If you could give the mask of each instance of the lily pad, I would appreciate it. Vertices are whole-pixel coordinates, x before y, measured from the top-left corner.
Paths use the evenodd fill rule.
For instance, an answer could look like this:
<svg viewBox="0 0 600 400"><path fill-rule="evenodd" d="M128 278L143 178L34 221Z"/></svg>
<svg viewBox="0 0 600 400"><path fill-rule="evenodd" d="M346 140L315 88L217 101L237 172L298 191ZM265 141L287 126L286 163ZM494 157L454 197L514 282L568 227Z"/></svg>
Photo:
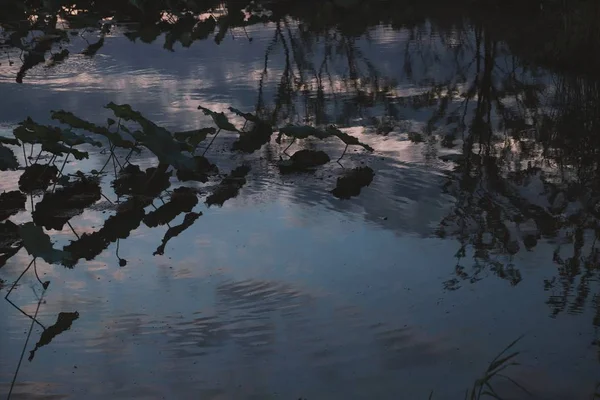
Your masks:
<svg viewBox="0 0 600 400"><path fill-rule="evenodd" d="M0 194L0 221L5 219L14 214L20 211L25 209L26 195L19 191L11 191Z"/></svg>
<svg viewBox="0 0 600 400"><path fill-rule="evenodd" d="M18 169L19 165L16 157L12 150L5 146L0 143L0 171L13 170Z"/></svg>
<svg viewBox="0 0 600 400"><path fill-rule="evenodd" d="M191 212L186 214L183 222L179 225L169 228L163 237L161 245L157 248L153 255L163 255L165 250L166 245L170 239L177 236L184 231L190 227L202 214L201 212L197 213Z"/></svg>
<svg viewBox="0 0 600 400"><path fill-rule="evenodd" d="M334 196L341 199L349 199L360 194L362 188L370 185L374 177L374 171L369 167L365 166L352 169L345 176L337 178L337 185L332 191Z"/></svg>
<svg viewBox="0 0 600 400"><path fill-rule="evenodd" d="M208 196L205 202L208 206L215 205L222 206L224 202L237 196L240 190L247 182L245 177L250 172L250 167L246 166L240 166L233 170L229 175L224 178L210 196Z"/></svg>
<svg viewBox="0 0 600 400"><path fill-rule="evenodd" d="M149 227L155 227L160 225L164 225L170 222L180 214L186 212L190 212L198 203L197 193L194 189L183 187L181 187L174 190L169 202L161 206L156 210L148 213L144 219L144 223Z"/></svg>
<svg viewBox="0 0 600 400"><path fill-rule="evenodd" d="M57 167L53 165L41 164L32 164L26 167L22 175L20 176L18 184L21 191L25 193L29 193L37 191L45 191L51 184L55 182L59 171Z"/></svg>
<svg viewBox="0 0 600 400"><path fill-rule="evenodd" d="M230 122L225 114L221 112L219 113L213 111L207 108L198 105L198 109L202 110L205 115L209 115L211 117L218 128L227 131L238 132L238 129Z"/></svg>
<svg viewBox="0 0 600 400"><path fill-rule="evenodd" d="M279 166L281 173L285 174L297 172L305 172L314 171L317 167L327 163L331 160L326 153L322 151L304 150L300 150L293 154L290 159L279 163Z"/></svg>
<svg viewBox="0 0 600 400"><path fill-rule="evenodd" d="M43 231L42 227L35 225L32 221L19 226L19 235L23 241L23 244L28 253L34 257L42 259L50 264L65 262L71 258L70 253L62 250L55 249L53 246L49 236Z"/></svg>

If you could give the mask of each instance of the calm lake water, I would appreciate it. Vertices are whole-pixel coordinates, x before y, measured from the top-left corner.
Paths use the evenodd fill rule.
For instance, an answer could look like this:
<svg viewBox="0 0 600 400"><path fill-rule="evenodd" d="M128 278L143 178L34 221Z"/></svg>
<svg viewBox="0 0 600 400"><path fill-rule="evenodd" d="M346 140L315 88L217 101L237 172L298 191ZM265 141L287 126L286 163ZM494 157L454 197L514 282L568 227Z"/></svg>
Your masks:
<svg viewBox="0 0 600 400"><path fill-rule="evenodd" d="M272 115L274 124L334 124L374 148L372 154L352 145L339 164L334 162L345 149L338 139L296 141L289 153L305 148L326 151L333 160L310 174L280 175L277 165L290 138L279 145L273 140L251 155L229 151L237 135L221 133L206 155L225 174L243 162L252 168L239 194L221 207L200 203L192 209L203 214L191 227L167 243L164 255L152 255L169 227L141 225L90 261L82 260L72 269L37 261L38 274L50 283L36 317L46 328L56 323L59 313L79 313L71 326L29 357L44 329L34 325L11 397L22 399L427 399L458 399L484 374L489 362L516 338L519 364L503 371L540 399L590 399L599 378L596 268L599 260L586 208L598 193L591 191L582 198L561 188L584 180L578 165L565 155L573 146L563 119L550 127L553 117L567 109L565 92L585 84L581 79L542 69L513 55L509 45L466 21L450 29L430 19L410 28L376 25L354 38L333 30L316 34L301 21L291 18L230 30L218 45L211 36L186 48L179 43L166 50L164 33L151 43L130 40L133 25L114 25L93 58L79 53L100 36L94 31L71 37L66 62L50 67L42 63L27 72L21 84L14 82L22 63L17 49L9 48L0 68L0 132L6 137L27 116L40 123L52 123L49 111L63 109L101 125L111 114L104 105L128 103L154 122L174 132L212 125L211 119L196 108L200 105L224 113L240 128L245 122L227 108ZM32 322L7 301L0 301L0 394L8 393ZM341 173L366 164L376 172L372 183L351 199L338 199L331 194ZM77 235L98 231L117 208L104 198L69 221ZM33 317L43 289L30 270L10 294L11 301ZM24 247L0 269L0 292L3 296L32 259ZM108 154L90 146L90 159L66 163L67 172L101 170ZM46 230L57 249L78 238L66 224L63 230ZM512 399L528 397L508 380L497 379L495 390ZM19 170L0 172L0 191L18 190ZM466 147L483 167L469 175L464 168ZM147 150L130 161L145 169L157 163ZM118 201L111 185L113 165L101 183L106 198ZM32 221L29 197L26 210L10 217L17 224ZM481 140L479 121L493 134ZM205 195L215 182L196 185ZM544 230L550 214L558 228ZM22 150L13 147L23 166ZM182 213L170 225L183 222Z"/></svg>

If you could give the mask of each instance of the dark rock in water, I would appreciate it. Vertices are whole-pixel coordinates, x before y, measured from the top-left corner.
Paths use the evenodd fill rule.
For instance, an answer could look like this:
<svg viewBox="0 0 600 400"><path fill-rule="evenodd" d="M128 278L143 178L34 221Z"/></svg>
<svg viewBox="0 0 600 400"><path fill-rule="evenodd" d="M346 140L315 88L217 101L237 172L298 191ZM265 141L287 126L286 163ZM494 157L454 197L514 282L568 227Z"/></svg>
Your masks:
<svg viewBox="0 0 600 400"><path fill-rule="evenodd" d="M357 196L360 194L362 188L370 185L374 177L374 171L369 167L359 167L351 170L344 176L338 178L336 187L332 190L332 194L336 197L342 199L348 199L352 197Z"/></svg>
<svg viewBox="0 0 600 400"><path fill-rule="evenodd" d="M305 172L312 171L317 167L328 163L330 160L329 156L323 151L301 150L291 156L290 160L280 162L279 167L282 174L285 174L297 172Z"/></svg>
<svg viewBox="0 0 600 400"><path fill-rule="evenodd" d="M27 167L26 167L18 182L20 190L25 193L30 193L36 191L45 191L56 179L59 171L57 167L44 164L33 164Z"/></svg>
<svg viewBox="0 0 600 400"><path fill-rule="evenodd" d="M195 181L203 183L207 182L209 175L216 174L219 172L217 166L209 162L205 157L201 156L195 156L194 159L196 168L193 170L187 170L181 169L177 171L176 175L179 180L183 182L190 181Z"/></svg>

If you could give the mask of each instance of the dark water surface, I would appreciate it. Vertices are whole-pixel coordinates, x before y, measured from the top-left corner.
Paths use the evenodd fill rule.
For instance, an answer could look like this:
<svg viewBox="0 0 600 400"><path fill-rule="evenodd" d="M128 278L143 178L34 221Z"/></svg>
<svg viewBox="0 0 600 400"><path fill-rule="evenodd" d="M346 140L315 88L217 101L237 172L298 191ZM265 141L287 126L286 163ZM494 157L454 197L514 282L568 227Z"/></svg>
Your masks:
<svg viewBox="0 0 600 400"><path fill-rule="evenodd" d="M185 49L179 42L165 50L165 33L151 43L129 40L135 24L117 24L106 34L104 46L92 57L79 53L100 37L97 30L71 37L67 61L49 68L44 62L28 71L21 84L14 82L21 66L20 50L7 45L0 69L0 133L6 137L28 116L41 123L51 123L50 110L63 109L101 125L110 114L104 105L127 103L169 131L190 130L213 123L197 106L225 112L238 127L245 122L227 107L269 116L274 124L334 124L374 148L372 154L352 145L340 164L334 162L345 149L339 140L299 140L288 152L304 148L327 151L333 161L311 174L280 175L277 164L289 139L278 145L273 139L251 155L229 151L236 135L221 133L206 155L225 174L243 162L252 168L240 193L221 207L199 203L193 211L204 213L192 226L167 244L164 255L153 255L168 227L149 228L144 223L90 261L81 260L71 269L37 260L38 274L50 283L36 317L46 328L62 318L73 322L26 360L43 336L41 326L34 325L12 394L13 399L427 399L460 399L504 347L523 334L516 347L520 364L503 371L540 399L589 399L599 376L597 271L600 259L597 248L599 199L598 81L546 68L518 56L497 31L465 18L442 20L439 16L405 25L373 24L354 36L334 27L319 31L307 21L293 17L231 29L218 45L213 34ZM32 321L5 300L0 302L0 394L8 394ZM376 172L372 183L351 199L337 199L331 192L343 171L366 164ZM103 198L69 221L77 235L98 231L116 208ZM43 289L30 270L10 294L11 301L33 317ZM23 248L0 269L0 292L3 296L33 258ZM108 156L92 146L89 160L67 162L67 172L101 170ZM62 230L46 230L58 250L77 238L66 224ZM508 399L528 397L507 380L499 378L494 388ZM0 171L0 191L18 190L19 171ZM157 164L152 154L145 151L131 160L143 169ZM10 217L17 224L32 221L30 198L24 210ZM111 188L112 166L101 187L111 202L118 198ZM211 182L196 185L204 196L211 191ZM23 167L22 150L12 147ZM185 218L180 214L170 225L179 225Z"/></svg>

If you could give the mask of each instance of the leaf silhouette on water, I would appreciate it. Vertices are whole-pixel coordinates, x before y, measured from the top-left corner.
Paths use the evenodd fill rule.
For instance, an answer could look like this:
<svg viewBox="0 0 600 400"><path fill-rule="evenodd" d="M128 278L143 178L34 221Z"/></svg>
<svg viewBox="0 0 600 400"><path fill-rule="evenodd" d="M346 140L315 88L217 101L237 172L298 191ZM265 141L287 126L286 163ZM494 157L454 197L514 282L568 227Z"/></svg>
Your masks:
<svg viewBox="0 0 600 400"><path fill-rule="evenodd" d="M307 172L314 171L317 167L328 163L330 159L326 152L321 151L305 150L301 150L296 152L291 156L290 160L282 161L279 164L279 169L282 174L287 174L297 172Z"/></svg>
<svg viewBox="0 0 600 400"><path fill-rule="evenodd" d="M37 351L42 347L51 343L54 338L60 334L70 329L74 321L79 318L79 312L61 312L58 316L55 324L45 329L42 333L39 340L36 344L34 349L30 351L30 354L28 360L31 361L33 360Z"/></svg>
<svg viewBox="0 0 600 400"><path fill-rule="evenodd" d="M176 175L178 179L182 182L191 181L196 181L204 183L208 181L208 177L211 175L217 174L219 171L216 165L211 163L203 156L194 156L195 168L192 170L177 170Z"/></svg>
<svg viewBox="0 0 600 400"><path fill-rule="evenodd" d="M66 251L55 249L53 246L49 236L43 231L42 227L35 225L32 221L19 226L19 235L23 241L23 245L29 254L36 258L41 258L49 264L60 263L70 259L71 255Z"/></svg>
<svg viewBox="0 0 600 400"><path fill-rule="evenodd" d="M294 140L299 139L305 139L312 136L321 140L331 136L331 134L327 132L308 125L298 126L300 125L290 125L280 128L276 141L279 145L281 143L281 139L283 135L294 138Z"/></svg>
<svg viewBox="0 0 600 400"><path fill-rule="evenodd" d="M16 157L13 151L4 145L0 144L0 171L13 170L18 169L19 165Z"/></svg>
<svg viewBox="0 0 600 400"><path fill-rule="evenodd" d="M225 176L210 196L208 196L205 202L208 206L217 205L221 206L228 200L237 196L240 190L246 183L246 175L250 172L250 167L246 166L240 166L233 170L229 175Z"/></svg>
<svg viewBox="0 0 600 400"><path fill-rule="evenodd" d="M185 214L184 221L179 225L175 226L168 229L163 238L160 246L156 250L152 255L164 255L166 245L170 239L177 236L191 226L202 214L201 212L198 213L192 212Z"/></svg>
<svg viewBox="0 0 600 400"><path fill-rule="evenodd" d="M104 36L102 36L97 42L90 44L87 48L82 51L82 54L87 56L92 57L99 51L101 47L103 47L105 40Z"/></svg>
<svg viewBox="0 0 600 400"><path fill-rule="evenodd" d="M189 212L197 205L198 201L197 195L195 190L187 187L181 187L174 190L172 195L170 201L160 207L156 210L148 213L144 219L144 223L149 227L155 227L159 225L164 225L170 222L180 214L180 213Z"/></svg>
<svg viewBox="0 0 600 400"><path fill-rule="evenodd" d="M10 258L19 251L23 243L21 238L19 235L19 230L18 226L11 221L6 221L1 223L0 224L0 267L2 267L6 262Z"/></svg>
<svg viewBox="0 0 600 400"><path fill-rule="evenodd" d="M344 176L338 178L336 186L332 191L334 196L341 199L348 199L352 197L357 196L360 194L362 188L370 185L374 177L374 171L369 167L365 166L352 169Z"/></svg>
<svg viewBox="0 0 600 400"><path fill-rule="evenodd" d="M225 114L221 112L219 113L211 110L202 106L198 106L198 109L203 111L204 115L209 115L220 130L232 131L233 132L238 132L238 129L230 122Z"/></svg>
<svg viewBox="0 0 600 400"><path fill-rule="evenodd" d="M23 59L23 63L19 70L17 74L16 81L18 83L22 83L25 76L28 71L38 65L45 62L45 53L51 50L53 42L52 40L42 40L38 41L34 48L26 52Z"/></svg>
<svg viewBox="0 0 600 400"><path fill-rule="evenodd" d="M20 146L21 144L18 139L0 136L0 144L2 144Z"/></svg>
<svg viewBox="0 0 600 400"><path fill-rule="evenodd" d="M252 153L257 150L258 150L265 144L269 142L273 132L272 126L268 123L260 119L252 113L245 113L235 108L231 107L228 110L242 117L252 124L252 128L250 130L240 131L240 137L232 144L232 150L237 151L241 151L247 153Z"/></svg>
<svg viewBox="0 0 600 400"><path fill-rule="evenodd" d="M129 104L118 105L112 102L105 107L111 109L116 116L127 121L133 121L138 123L142 127L142 131L137 131L132 134L137 141L145 146L158 157L159 161L166 164L171 165L177 169L183 169L194 170L194 162L192 158L183 154L182 151L186 146L182 143L174 140L173 135L166 129L155 124L146 118L140 113L132 109Z"/></svg>
<svg viewBox="0 0 600 400"><path fill-rule="evenodd" d="M71 127L75 129L80 129L106 137L114 146L122 148L133 149L139 153L140 149L136 147L132 141L124 139L119 133L111 131L105 128L84 120L74 115L73 113L62 110L52 111L51 118Z"/></svg>
<svg viewBox="0 0 600 400"><path fill-rule="evenodd" d="M63 62L68 58L70 54L69 50L63 48L60 52L52 54L50 58L49 62L47 66L50 67L59 64Z"/></svg>
<svg viewBox="0 0 600 400"><path fill-rule="evenodd" d="M170 186L169 178L171 175L166 169L164 165L157 167L148 168L146 171L142 171L136 164L128 164L120 173L117 179L111 182L117 196L131 196L156 197Z"/></svg>
<svg viewBox="0 0 600 400"><path fill-rule="evenodd" d="M37 144L44 143L55 143L61 141L61 131L59 128L42 125L35 122L29 117L27 119L19 123L17 127L13 131L14 136L23 143Z"/></svg>
<svg viewBox="0 0 600 400"><path fill-rule="evenodd" d="M208 128L203 128L195 130L180 132L175 132L173 135L174 138L182 142L187 143L190 147L192 154L199 144L206 139L208 135L216 134L216 130L213 126Z"/></svg>
<svg viewBox="0 0 600 400"><path fill-rule="evenodd" d="M79 180L67 183L64 187L53 192L46 193L41 201L36 204L35 209L32 214L34 223L47 229L62 230L65 224L73 217L82 213L84 209L90 206L96 202L101 198L101 189L97 179L82 176Z"/></svg>
<svg viewBox="0 0 600 400"><path fill-rule="evenodd" d="M120 206L116 214L108 218L100 230L91 234L85 233L78 239L63 248L71 254L71 258L62 263L66 267L73 268L80 259L92 260L102 253L110 244L115 242L119 239L124 239L128 237L132 231L138 228L146 214L144 208L150 204L153 199L137 196L131 198Z"/></svg>
<svg viewBox="0 0 600 400"><path fill-rule="evenodd" d="M11 191L0 194L0 221L1 221L18 212L25 209L26 195L18 191Z"/></svg>
<svg viewBox="0 0 600 400"><path fill-rule="evenodd" d="M57 167L53 165L37 164L32 164L26 167L22 175L20 176L18 184L21 191L25 193L30 193L38 190L43 191L47 189L51 183L55 182L59 171Z"/></svg>
<svg viewBox="0 0 600 400"><path fill-rule="evenodd" d="M338 129L334 126L330 126L327 128L327 132L334 136L338 137L340 140L346 144L345 148L343 152L338 161L343 157L347 150L348 146L353 145L361 146L366 150L373 153L374 149L372 147L359 141L359 139L342 131Z"/></svg>
<svg viewBox="0 0 600 400"><path fill-rule="evenodd" d="M89 153L72 148L64 145L60 143L42 143L42 150L48 152L57 156L63 156L66 154L72 154L77 160L81 160L89 158Z"/></svg>

